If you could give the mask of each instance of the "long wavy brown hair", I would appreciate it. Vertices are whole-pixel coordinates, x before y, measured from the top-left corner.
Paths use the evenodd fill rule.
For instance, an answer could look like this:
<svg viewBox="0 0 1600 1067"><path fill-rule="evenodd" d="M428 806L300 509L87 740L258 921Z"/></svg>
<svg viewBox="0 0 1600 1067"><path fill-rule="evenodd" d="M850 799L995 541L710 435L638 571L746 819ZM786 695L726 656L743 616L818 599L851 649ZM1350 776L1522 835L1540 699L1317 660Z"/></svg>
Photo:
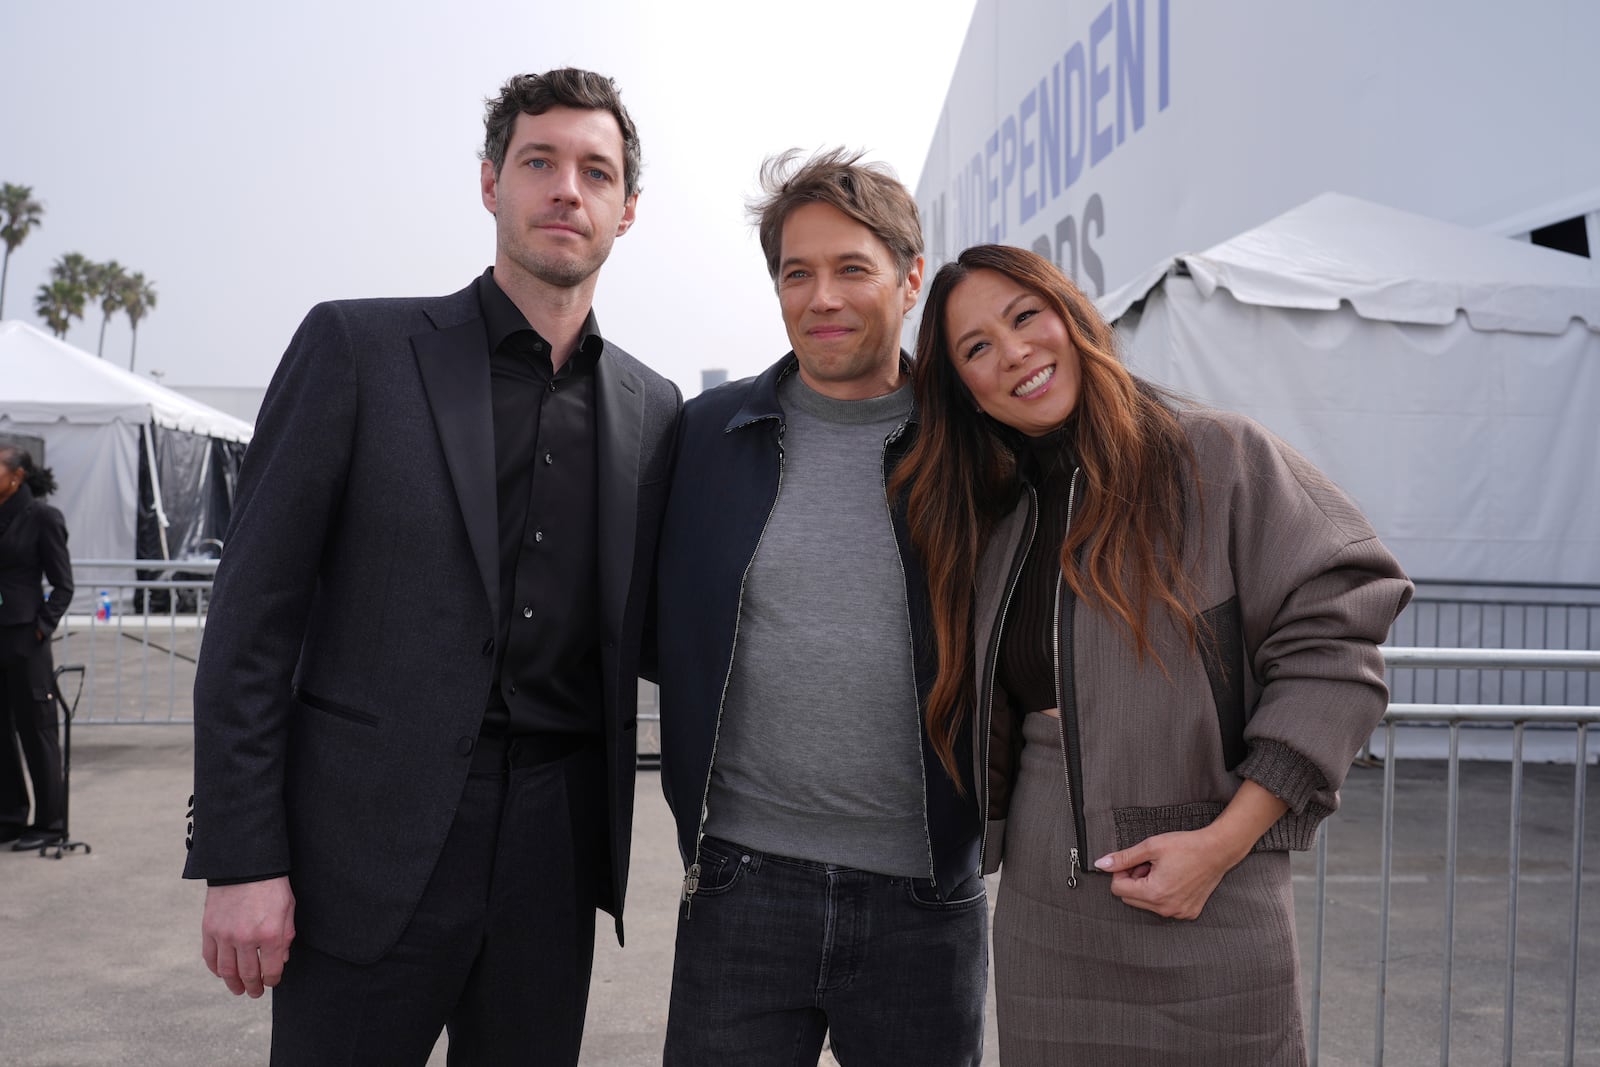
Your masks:
<svg viewBox="0 0 1600 1067"><path fill-rule="evenodd" d="M1123 625L1138 659L1149 656L1164 670L1147 630L1151 607L1162 608L1195 639L1197 628L1193 586L1180 566L1187 470L1194 457L1167 394L1130 374L1117 356L1113 332L1086 296L1049 261L1028 250L1001 245L972 246L939 270L927 292L917 343L913 377L920 435L893 477L891 492L906 495L910 530L927 572L940 666L925 709L929 737L946 770L959 782L954 753L958 734L976 703L972 617L978 557L993 527L1015 506L1021 488L1015 449L1020 435L980 412L952 363L945 315L951 294L973 271L994 270L1035 293L1061 318L1080 360L1081 380L1072 426L1062 443L1081 470L1079 504L1060 550L1063 577L1079 599L1099 606Z"/></svg>

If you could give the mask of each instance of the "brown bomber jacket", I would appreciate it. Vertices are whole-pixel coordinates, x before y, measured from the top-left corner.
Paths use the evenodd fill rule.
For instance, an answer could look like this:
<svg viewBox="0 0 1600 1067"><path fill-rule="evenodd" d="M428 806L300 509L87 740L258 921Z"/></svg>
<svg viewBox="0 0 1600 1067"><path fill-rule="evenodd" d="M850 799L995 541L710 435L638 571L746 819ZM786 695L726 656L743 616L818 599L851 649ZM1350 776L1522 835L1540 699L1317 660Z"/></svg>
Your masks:
<svg viewBox="0 0 1600 1067"><path fill-rule="evenodd" d="M1379 645L1413 587L1350 498L1289 446L1247 418L1202 407L1177 412L1195 453L1183 557L1212 636L1193 643L1167 615L1155 613L1149 630L1168 675L1150 661L1137 662L1122 625L1059 586L1061 724L1073 818L1062 828L1086 871L1099 856L1160 833L1209 825L1248 776L1288 803L1290 810L1259 840L1256 849L1308 849L1319 821L1337 808L1337 792L1353 759L1383 715L1388 697ZM1031 488L990 534L977 573L975 624L978 712L973 721L979 804L988 815L981 863L985 874L998 868L1022 730L992 678L1002 619L1035 521ZM1076 493L1092 492L1077 474Z"/></svg>

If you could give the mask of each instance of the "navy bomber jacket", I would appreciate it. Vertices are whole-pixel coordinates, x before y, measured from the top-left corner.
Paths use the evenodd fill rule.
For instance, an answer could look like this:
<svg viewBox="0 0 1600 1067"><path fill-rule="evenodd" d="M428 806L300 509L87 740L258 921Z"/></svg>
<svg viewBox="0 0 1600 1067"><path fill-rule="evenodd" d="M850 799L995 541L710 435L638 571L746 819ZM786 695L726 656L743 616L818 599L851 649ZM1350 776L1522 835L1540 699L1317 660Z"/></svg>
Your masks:
<svg viewBox="0 0 1600 1067"><path fill-rule="evenodd" d="M695 863L719 717L731 664L744 578L778 494L785 417L778 398L778 383L799 366L792 352L758 376L722 385L686 403L679 424L675 469L659 543L656 626L661 707L662 784L677 824L679 846L686 866ZM924 722L922 732L925 801L936 889L942 898L977 871L981 826L973 781L952 782L930 745ZM906 581L919 705L926 699L937 669L925 576L906 527L903 502L890 509ZM885 452L885 479L907 451L914 437L916 412L889 440ZM970 738L963 736L956 763L965 771L972 766Z"/></svg>

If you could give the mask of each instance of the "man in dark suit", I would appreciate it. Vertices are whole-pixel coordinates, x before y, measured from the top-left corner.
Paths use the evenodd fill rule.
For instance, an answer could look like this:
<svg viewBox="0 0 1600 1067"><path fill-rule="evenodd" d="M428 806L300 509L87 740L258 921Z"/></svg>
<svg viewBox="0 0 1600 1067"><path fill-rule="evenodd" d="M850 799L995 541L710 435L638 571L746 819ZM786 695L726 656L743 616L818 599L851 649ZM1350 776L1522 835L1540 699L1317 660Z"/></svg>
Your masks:
<svg viewBox="0 0 1600 1067"><path fill-rule="evenodd" d="M299 328L270 386L242 470L235 511L219 570L195 688L196 780L186 876L209 881L202 928L205 962L235 994L273 988L273 1063L423 1063L446 1027L452 1063L577 1062L599 906L616 916L619 941L633 806L637 669L645 600L680 397L675 387L602 338L590 306L599 268L635 218L639 139L610 79L569 68L513 78L488 108L481 188L498 233L494 267L457 294L436 299L349 301L318 305Z"/></svg>

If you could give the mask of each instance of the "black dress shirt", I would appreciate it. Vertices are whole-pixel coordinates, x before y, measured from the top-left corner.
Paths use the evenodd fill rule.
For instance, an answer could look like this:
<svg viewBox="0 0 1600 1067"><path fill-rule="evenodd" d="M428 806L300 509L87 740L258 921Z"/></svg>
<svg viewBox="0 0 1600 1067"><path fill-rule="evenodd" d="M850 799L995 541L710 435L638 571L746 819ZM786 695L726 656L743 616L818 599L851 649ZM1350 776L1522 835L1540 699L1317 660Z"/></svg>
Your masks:
<svg viewBox="0 0 1600 1067"><path fill-rule="evenodd" d="M489 340L498 512L500 597L494 685L489 696L483 729L488 735L602 733L601 624L598 599L596 412L595 368L604 344L592 312L584 324L579 349L555 371L549 343L530 327L525 317L494 280L491 268L480 277L477 289Z"/></svg>

